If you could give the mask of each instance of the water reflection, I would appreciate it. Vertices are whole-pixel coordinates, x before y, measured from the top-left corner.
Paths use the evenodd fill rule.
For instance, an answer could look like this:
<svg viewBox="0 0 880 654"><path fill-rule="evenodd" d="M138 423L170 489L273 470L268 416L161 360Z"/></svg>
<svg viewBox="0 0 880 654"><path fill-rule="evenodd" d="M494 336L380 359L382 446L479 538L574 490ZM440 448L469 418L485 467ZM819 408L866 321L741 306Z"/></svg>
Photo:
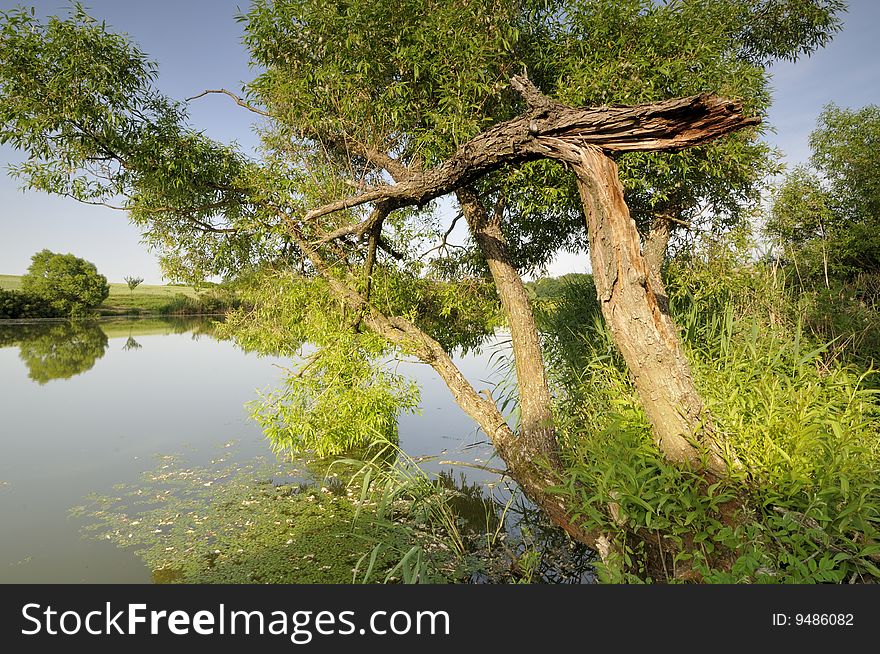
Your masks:
<svg viewBox="0 0 880 654"><path fill-rule="evenodd" d="M97 323L84 321L22 325L14 329L4 326L0 328L0 346L18 345L19 349L19 356L28 368L28 375L30 379L42 385L56 379L67 379L92 369L98 359L104 357L108 344L107 336Z"/></svg>
<svg viewBox="0 0 880 654"><path fill-rule="evenodd" d="M213 334L212 323L205 320L116 319L85 323L1 324L0 329L0 522L0 582L53 583L100 582L105 583L150 582L149 570L132 552L118 549L113 544L82 540L79 523L68 516L69 509L91 493L111 493L115 484L132 482L153 466L154 455L184 453L196 464L207 465L234 440L241 461L272 453L260 428L248 419L244 405L261 389L277 380L276 359L247 356L232 343L202 336ZM123 350L129 337L144 347L138 353Z"/></svg>
<svg viewBox="0 0 880 654"><path fill-rule="evenodd" d="M112 540L86 541L81 538L82 519L71 520L68 510L92 493L120 497L115 484L136 485L144 472L153 469L156 454L183 454L193 467L214 468L222 461L238 472L261 456L282 466L271 484L293 488L306 475L312 484L321 479L328 499L347 493L345 469L318 460L297 474L297 462L277 461L259 427L248 418L243 405L279 378L278 368L290 363L277 358L248 355L230 341L214 339L215 323L204 319L182 318L0 325L0 515L5 526L0 539L0 582L137 582L162 581L129 549L118 549ZM465 414L459 410L443 382L429 367L405 361L398 364L398 371L416 380L422 388L422 415L400 417L400 447L434 477L436 485L452 493L451 501L471 557L496 561L495 573L473 577L474 581L502 581L526 550L544 550L539 515L530 527L532 515L509 502L516 489L490 470L494 450ZM169 490L179 501L195 501L192 511L200 517L208 506L224 507L217 483L205 478L198 487L205 495L194 495L182 485ZM470 353L455 359L471 382L485 386L492 367L489 354ZM559 556L546 554L537 566L529 564L530 580L579 580L577 573L555 578L542 568ZM332 532L327 524L314 524L308 538L322 538ZM464 478L450 460L472 462ZM346 570L351 574L350 560L325 563ZM120 534L127 541L136 537L135 528ZM515 534L517 543L501 538L503 533ZM139 486L138 500L146 499L146 488ZM275 517L266 523L267 531L275 528ZM238 538L238 532L231 528L229 539Z"/></svg>
<svg viewBox="0 0 880 654"><path fill-rule="evenodd" d="M139 343L131 336L129 336L125 344L122 349L125 351L141 349L143 346Z"/></svg>
<svg viewBox="0 0 880 654"><path fill-rule="evenodd" d="M109 339L127 333L127 340L121 349L128 351L141 349L143 346L134 336L193 332L193 339L203 335L213 335L215 331L214 321L193 317L144 320L123 319L97 322L89 320L30 323L0 324L0 348L18 346L19 356L28 369L28 377L42 386L52 380L67 379L91 370L107 351Z"/></svg>

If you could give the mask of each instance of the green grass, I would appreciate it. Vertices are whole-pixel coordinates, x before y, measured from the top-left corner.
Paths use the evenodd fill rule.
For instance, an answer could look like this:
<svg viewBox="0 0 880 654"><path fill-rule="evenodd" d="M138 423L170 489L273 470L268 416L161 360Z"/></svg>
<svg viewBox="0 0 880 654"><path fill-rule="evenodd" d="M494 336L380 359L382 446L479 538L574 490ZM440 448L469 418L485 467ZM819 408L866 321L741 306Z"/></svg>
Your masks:
<svg viewBox="0 0 880 654"><path fill-rule="evenodd" d="M103 315L148 314L157 314L168 313L173 305L179 305L185 302L187 298L198 299L202 294L190 287L181 286L151 285L142 284L131 291L125 283L111 283L109 296L99 308L99 312Z"/></svg>
<svg viewBox="0 0 880 654"><path fill-rule="evenodd" d="M19 290L21 286L21 276L13 275L0 275L0 288L7 290Z"/></svg>
<svg viewBox="0 0 880 654"><path fill-rule="evenodd" d="M126 283L114 283L110 282L110 295L107 302L112 302L121 297L127 298L148 296L169 297L180 294L190 297L198 297L199 292L190 287L184 286L160 285L153 285L141 284L131 292ZM22 275L0 275L0 288L8 290L20 290L22 283Z"/></svg>
<svg viewBox="0 0 880 654"><path fill-rule="evenodd" d="M191 287L183 286L157 285L151 285L141 284L131 292L126 283L110 283L110 297L108 301L120 296L128 297L147 296L173 296L178 294L182 294L191 297L197 297L200 293Z"/></svg>

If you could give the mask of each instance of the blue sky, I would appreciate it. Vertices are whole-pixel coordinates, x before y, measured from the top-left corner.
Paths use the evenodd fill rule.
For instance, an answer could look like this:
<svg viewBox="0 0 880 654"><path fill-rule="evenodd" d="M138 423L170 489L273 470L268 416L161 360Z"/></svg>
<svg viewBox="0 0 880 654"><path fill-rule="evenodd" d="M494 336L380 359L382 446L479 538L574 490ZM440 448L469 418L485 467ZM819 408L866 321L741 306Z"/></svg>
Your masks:
<svg viewBox="0 0 880 654"><path fill-rule="evenodd" d="M115 31L128 33L160 66L159 87L167 94L180 100L206 89L226 88L237 89L253 76L248 66L246 53L240 42L241 28L234 16L249 3L245 0L89 0L85 3L93 16L106 20ZM852 0L842 30L828 47L796 63L784 63L773 67L773 104L768 121L775 130L767 139L783 151L789 164L801 163L809 157L808 137L823 106L832 101L843 107L859 108L868 104L880 104L880 0ZM0 174L0 274L23 274L33 253L43 248L72 253L92 261L111 281L121 281L124 275L141 276L149 283L162 283L161 273L155 259L140 242L139 234L120 212L34 192L20 192L17 181ZM221 141L236 141L250 149L257 142L250 128L252 115L220 96L208 96L190 104L191 123ZM0 0L0 9L6 10L23 3L35 7L41 15L64 14L69 3L58 0L23 2ZM562 255L548 271L555 275L588 269L585 256ZM0 165L21 161L21 155L10 148L0 146Z"/></svg>

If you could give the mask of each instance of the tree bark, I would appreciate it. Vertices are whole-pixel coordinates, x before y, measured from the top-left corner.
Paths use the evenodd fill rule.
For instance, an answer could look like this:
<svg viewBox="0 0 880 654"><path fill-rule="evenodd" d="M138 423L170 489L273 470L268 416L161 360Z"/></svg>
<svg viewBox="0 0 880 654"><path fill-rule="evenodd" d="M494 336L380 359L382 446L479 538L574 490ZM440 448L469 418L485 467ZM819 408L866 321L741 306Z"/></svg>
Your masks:
<svg viewBox="0 0 880 654"><path fill-rule="evenodd" d="M669 315L669 301L662 275L662 267L665 260L672 229L672 221L668 218L668 214L657 214L652 222L651 230L645 239L642 250L648 273L660 310Z"/></svg>
<svg viewBox="0 0 880 654"><path fill-rule="evenodd" d="M550 466L561 468L551 408L551 400L538 331L526 289L518 272L511 261L501 227L500 209L491 218L481 200L471 189L463 188L456 192L464 216L489 267L510 331L519 395L520 425L518 439L529 443L529 448L547 460Z"/></svg>
<svg viewBox="0 0 880 654"><path fill-rule="evenodd" d="M615 341L629 369L658 446L669 460L720 475L727 471L723 445L713 431L710 417L694 384L689 365L683 354L675 325L658 297L663 295L662 288L658 288L641 251L639 235L625 202L616 164L596 147L587 146L580 149L580 162L572 163L586 216L593 273L601 308Z"/></svg>
<svg viewBox="0 0 880 654"><path fill-rule="evenodd" d="M671 222L666 214L659 213L654 216L649 234L645 238L643 253L648 270L662 286L662 278L661 273L671 235Z"/></svg>

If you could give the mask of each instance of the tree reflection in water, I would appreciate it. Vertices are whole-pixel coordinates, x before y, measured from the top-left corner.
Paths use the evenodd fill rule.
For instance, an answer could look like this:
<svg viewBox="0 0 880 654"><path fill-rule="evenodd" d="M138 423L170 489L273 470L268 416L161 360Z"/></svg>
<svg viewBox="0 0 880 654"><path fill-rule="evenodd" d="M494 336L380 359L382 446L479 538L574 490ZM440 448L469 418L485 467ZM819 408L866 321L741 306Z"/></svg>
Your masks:
<svg viewBox="0 0 880 654"><path fill-rule="evenodd" d="M29 370L29 378L42 385L54 379L66 379L90 370L105 353L108 345L107 335L96 322L86 321L66 321L47 324L37 324L6 326L0 327L0 346L19 345L20 357Z"/></svg>

